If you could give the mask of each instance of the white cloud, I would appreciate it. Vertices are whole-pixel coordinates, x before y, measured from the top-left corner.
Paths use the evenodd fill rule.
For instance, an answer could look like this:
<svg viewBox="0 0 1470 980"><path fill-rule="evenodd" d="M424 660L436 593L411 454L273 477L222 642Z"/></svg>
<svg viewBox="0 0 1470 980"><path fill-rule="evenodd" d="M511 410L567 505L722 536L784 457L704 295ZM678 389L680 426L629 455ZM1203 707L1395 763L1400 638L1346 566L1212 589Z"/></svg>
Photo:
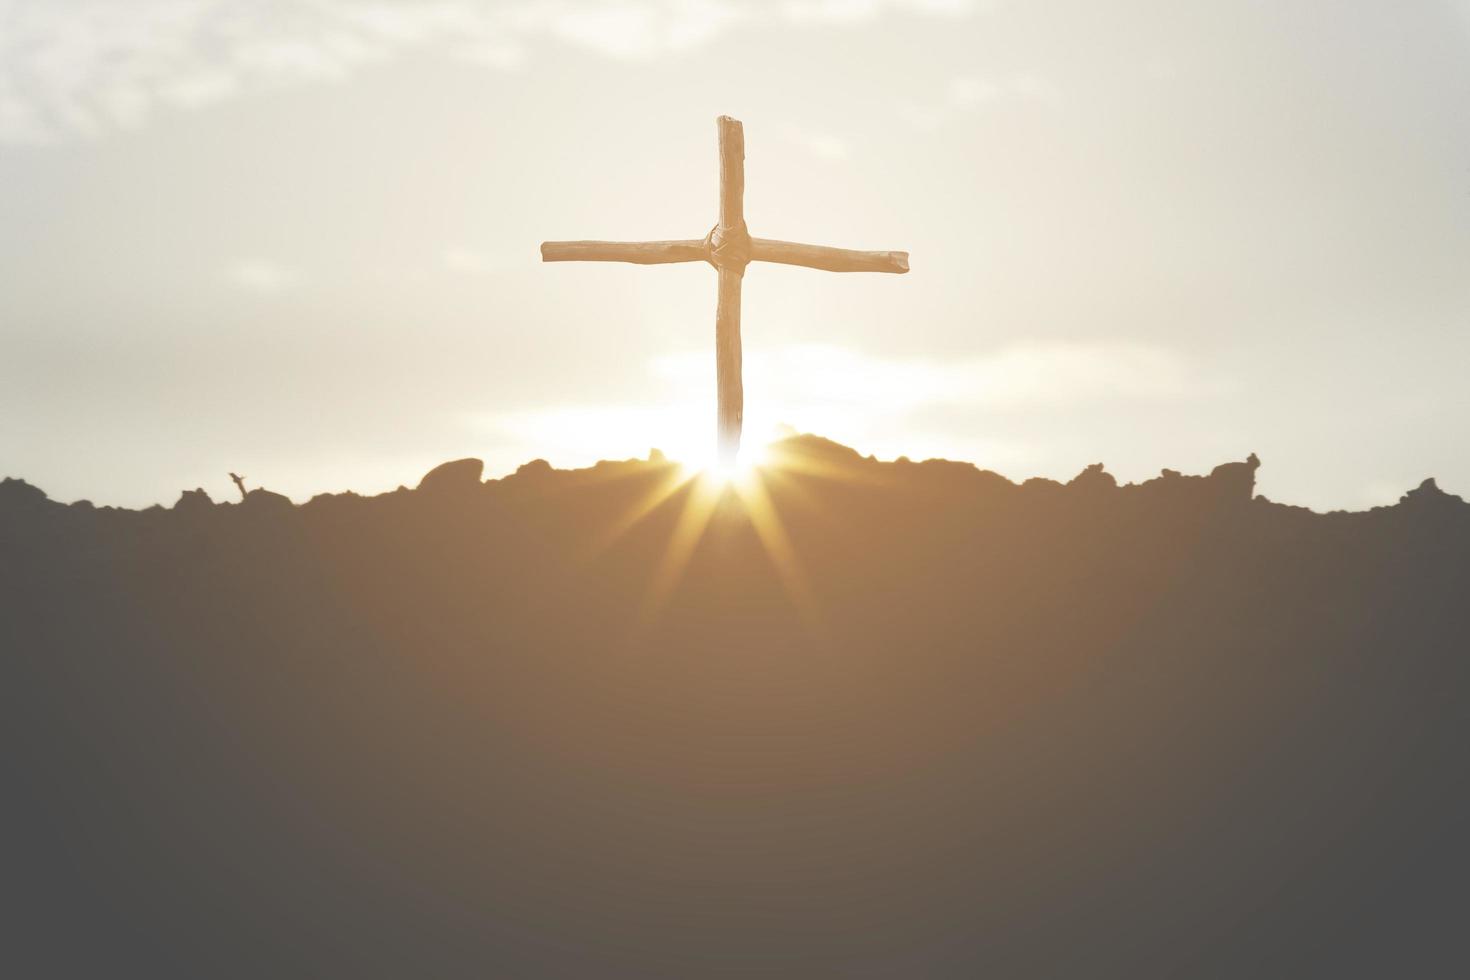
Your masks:
<svg viewBox="0 0 1470 980"><path fill-rule="evenodd" d="M886 12L916 12L925 14L957 16L971 12L981 5L972 0L788 0L781 6L787 19L800 23L855 23L873 20Z"/></svg>
<svg viewBox="0 0 1470 980"><path fill-rule="evenodd" d="M340 80L360 65L383 58L381 49L350 35L339 33L320 38L268 38L248 41L237 46L232 53L232 60L245 77L258 79L275 84Z"/></svg>
<svg viewBox="0 0 1470 980"><path fill-rule="evenodd" d="M750 385L767 386L777 402L837 406L847 411L880 404L883 412L915 411L939 405L981 408L997 412L1069 407L1100 401L1170 401L1184 396L1193 386L1189 368L1180 356L1163 348L1143 344L1050 342L1016 345L983 356L949 360L885 358L838 346L802 345L749 354ZM709 359L706 352L663 357L652 364L653 373L673 385L699 382Z"/></svg>
<svg viewBox="0 0 1470 980"><path fill-rule="evenodd" d="M680 49L702 44L710 40L716 35L744 18L745 12L736 4L711 0L691 0L681 5L682 12L669 27L666 34L670 47Z"/></svg>
<svg viewBox="0 0 1470 980"><path fill-rule="evenodd" d="M412 47L431 47L447 55L502 70L516 70L526 63L536 45L561 42L622 59L648 58L705 45L738 23L826 23L870 20L882 14L958 15L974 8L964 0L761 0L544 0L511 4L494 0L112 0L0 0L0 143L41 143L63 136L92 137L143 123L161 106L195 109L235 96L286 85L340 81L369 65L386 62Z"/></svg>
<svg viewBox="0 0 1470 980"><path fill-rule="evenodd" d="M297 277L293 272L271 261L260 259L244 259L229 265L224 271L225 280L240 289L263 294L271 294L280 292L293 284Z"/></svg>
<svg viewBox="0 0 1470 980"><path fill-rule="evenodd" d="M785 6L785 14L789 19L799 22L826 22L849 23L871 19L879 13L883 4L880 0L793 0Z"/></svg>
<svg viewBox="0 0 1470 980"><path fill-rule="evenodd" d="M868 452L987 460L989 465L1020 467L1037 463L1037 450L946 428L936 418L974 419L986 415L1086 410L1101 405L1179 403L1207 390L1184 357L1160 347L1126 342L1094 343L1054 342L1016 345L985 355L959 359L885 358L838 346L793 346L747 352L745 360L746 430L754 440L769 439L784 428L820 433ZM639 455L654 445L687 462L704 461L713 442L714 398L713 360L707 350L656 357L647 367L654 383L639 403L574 404L496 414L473 421L516 446L506 451L544 455L561 465L584 465L602 458Z"/></svg>
<svg viewBox="0 0 1470 980"><path fill-rule="evenodd" d="M656 43L656 24L653 12L641 4L615 4L590 8L568 8L551 18L552 29L558 37L619 57L634 57L648 55Z"/></svg>

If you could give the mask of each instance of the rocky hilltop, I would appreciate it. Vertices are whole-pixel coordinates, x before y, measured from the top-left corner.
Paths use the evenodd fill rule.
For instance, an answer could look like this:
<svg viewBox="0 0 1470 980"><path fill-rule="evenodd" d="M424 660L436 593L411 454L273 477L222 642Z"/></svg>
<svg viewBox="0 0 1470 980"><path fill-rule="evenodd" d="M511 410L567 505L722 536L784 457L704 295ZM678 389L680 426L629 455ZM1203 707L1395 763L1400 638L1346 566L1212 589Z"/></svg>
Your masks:
<svg viewBox="0 0 1470 980"><path fill-rule="evenodd" d="M173 507L131 511L54 502L18 479L0 483L0 644L4 651L7 892L19 897L5 954L21 975L825 976L1456 975L1469 966L1461 938L1470 802L1465 701L1470 630L1470 506L1427 481L1391 508L1322 515L1254 496L1256 458L1122 487L1098 465L1069 482L1011 480L946 461L880 463L818 438L785 442L759 481L715 488L658 456L563 472L540 461L488 482L477 459L450 462L396 493L322 495L300 505L260 488L231 503L188 490Z"/></svg>

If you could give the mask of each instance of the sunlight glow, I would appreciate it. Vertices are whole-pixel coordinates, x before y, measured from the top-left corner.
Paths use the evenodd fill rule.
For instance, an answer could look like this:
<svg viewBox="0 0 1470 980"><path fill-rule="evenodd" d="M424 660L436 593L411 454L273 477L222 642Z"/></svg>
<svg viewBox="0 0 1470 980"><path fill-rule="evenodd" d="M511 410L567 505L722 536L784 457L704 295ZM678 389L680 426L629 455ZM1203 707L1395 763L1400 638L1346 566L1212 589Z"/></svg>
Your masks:
<svg viewBox="0 0 1470 980"><path fill-rule="evenodd" d="M721 459L712 444L706 452L694 452L677 457L687 480L701 478L710 481L721 487L733 486L738 489L748 486L759 477L758 471L769 463L771 457L769 444L747 439L733 462Z"/></svg>
<svg viewBox="0 0 1470 980"><path fill-rule="evenodd" d="M1040 467L1053 477L1071 476L1086 462L1048 460L1037 445L956 429L947 421L975 412L1005 415L1008 420L1025 411L1059 418L1058 412L1100 402L1173 403L1205 385L1189 363L1166 349L1122 342L1028 344L1003 348L975 358L893 358L831 345L778 345L745 352L745 440L740 469L759 464L764 443L797 432L811 432L882 457L966 459L1002 473L1034 472ZM560 467L589 466L602 459L644 457L652 447L697 471L716 468L716 382L708 350L659 355L647 361L645 378L634 394L598 403L566 403L472 416L469 422L493 438L494 451L486 456L491 468L512 469L528 458L541 457Z"/></svg>
<svg viewBox="0 0 1470 980"><path fill-rule="evenodd" d="M717 481L696 478L685 481L689 488L680 515L661 561L649 585L642 608L642 618L646 623L655 620L680 580L713 514L724 489Z"/></svg>
<svg viewBox="0 0 1470 980"><path fill-rule="evenodd" d="M777 477L782 463L766 452L767 446L756 446L752 452L743 451L735 465L712 464L701 467L681 464L678 478L661 486L649 500L640 505L637 516L623 525L620 534L680 490L688 488L676 525L646 594L641 614L645 623L653 622L672 595L721 503L733 497L751 523L761 545L781 581L786 595L809 628L821 629L822 621L819 604L766 484Z"/></svg>
<svg viewBox="0 0 1470 980"><path fill-rule="evenodd" d="M735 482L735 491L740 498L765 551L777 573L788 597L810 629L821 628L820 607L811 588L809 580L766 486L766 473L752 468L749 478Z"/></svg>

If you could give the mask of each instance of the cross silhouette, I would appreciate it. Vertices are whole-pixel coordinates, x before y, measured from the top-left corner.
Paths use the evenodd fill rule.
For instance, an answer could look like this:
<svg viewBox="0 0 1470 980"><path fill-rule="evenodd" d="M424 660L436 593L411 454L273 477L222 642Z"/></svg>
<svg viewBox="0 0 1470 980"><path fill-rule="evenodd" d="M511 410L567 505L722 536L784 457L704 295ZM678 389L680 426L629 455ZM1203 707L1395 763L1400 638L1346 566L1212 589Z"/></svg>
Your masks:
<svg viewBox="0 0 1470 980"><path fill-rule="evenodd" d="M750 237L743 217L744 143L742 123L728 116L717 117L720 163L719 221L703 239L635 242L557 241L541 243L542 261L609 261L648 264L709 261L719 273L716 319L716 358L718 401L718 446L721 462L731 465L738 454L743 416L742 355L740 329L741 283L746 265L751 261L774 262L836 272L909 272L908 253L900 251L860 251Z"/></svg>

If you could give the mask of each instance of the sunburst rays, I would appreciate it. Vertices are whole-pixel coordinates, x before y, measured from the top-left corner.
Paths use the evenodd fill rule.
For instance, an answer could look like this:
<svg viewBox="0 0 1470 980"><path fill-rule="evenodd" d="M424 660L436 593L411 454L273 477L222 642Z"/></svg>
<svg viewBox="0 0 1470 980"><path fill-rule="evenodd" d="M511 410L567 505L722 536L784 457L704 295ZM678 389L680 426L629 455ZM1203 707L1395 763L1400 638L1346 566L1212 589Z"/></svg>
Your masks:
<svg viewBox="0 0 1470 980"><path fill-rule="evenodd" d="M765 469L752 469L745 478L735 480L730 484L744 508L767 556L774 566L787 596L810 629L821 629L821 610L806 573L767 488Z"/></svg>
<svg viewBox="0 0 1470 980"><path fill-rule="evenodd" d="M832 479L854 478L844 467L815 465L789 453L767 452L767 447L760 448L735 468L670 465L669 470L590 542L584 557L594 561L663 508L672 505L679 508L667 541L642 594L637 620L645 626L656 625L683 579L715 515L723 507L734 507L747 519L789 602L810 630L822 629L821 606L772 493L772 485L780 485L782 496L798 491L790 476L806 473Z"/></svg>
<svg viewBox="0 0 1470 980"><path fill-rule="evenodd" d="M726 481L710 474L696 471L686 479L688 487L681 510L668 543L647 588L640 610L640 621L646 625L656 621L663 607L681 579L722 497L729 487Z"/></svg>

